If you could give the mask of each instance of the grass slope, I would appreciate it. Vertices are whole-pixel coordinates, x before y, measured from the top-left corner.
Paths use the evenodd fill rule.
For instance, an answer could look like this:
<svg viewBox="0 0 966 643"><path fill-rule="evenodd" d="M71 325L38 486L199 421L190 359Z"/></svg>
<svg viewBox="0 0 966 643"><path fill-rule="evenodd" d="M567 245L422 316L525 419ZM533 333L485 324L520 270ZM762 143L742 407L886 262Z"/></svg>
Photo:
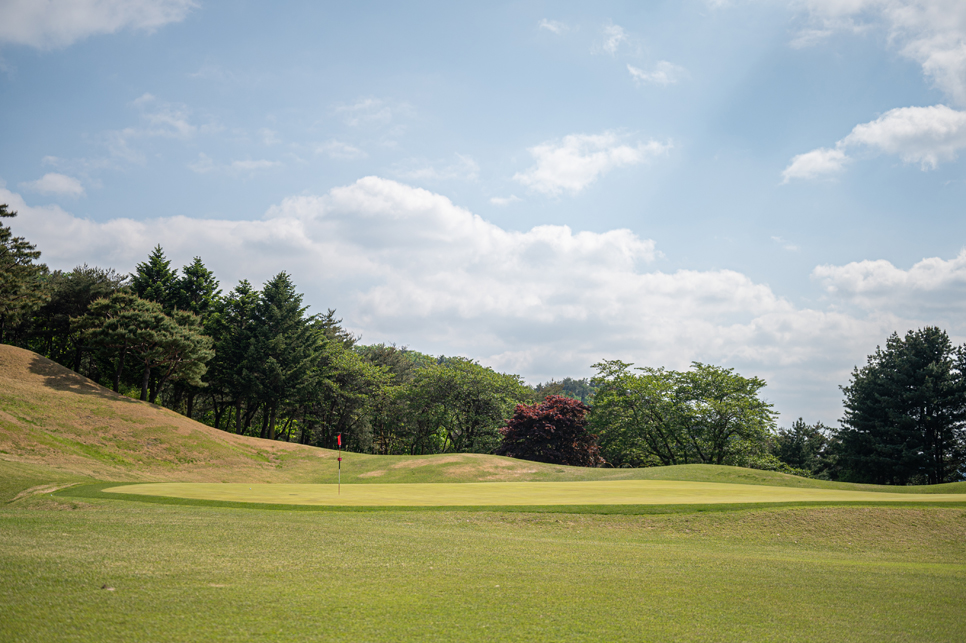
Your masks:
<svg viewBox="0 0 966 643"><path fill-rule="evenodd" d="M125 399L24 350L0 348L0 641L304 641L355 640L524 641L750 641L966 641L966 508L949 506L780 507L651 515L583 513L578 505L541 514L526 509L467 511L325 510L318 507L248 504L244 511L209 501L128 502L96 490L127 481L192 482L224 491L223 481L247 482L278 495L288 483L332 482L336 472L333 452L226 434L151 405ZM550 490L572 481L665 481L724 487L728 493L794 493L829 490L962 493L963 484L917 489L834 484L744 469L695 465L638 470L576 469L477 455L382 457L346 454L343 492L371 493L392 482L541 481ZM444 488L458 495L481 485L426 485L423 491Z"/></svg>
<svg viewBox="0 0 966 643"><path fill-rule="evenodd" d="M328 483L336 481L335 451L230 434L201 424L171 411L116 394L75 373L29 351L0 344L0 500L10 498L31 486L20 488L26 481L40 485L90 480L113 481ZM966 493L966 483L925 487L882 487L812 480L778 473L709 465L685 465L644 469L592 469L543 464L479 454L449 454L429 456L378 456L344 453L342 483L390 483L621 480L668 480L901 493Z"/></svg>

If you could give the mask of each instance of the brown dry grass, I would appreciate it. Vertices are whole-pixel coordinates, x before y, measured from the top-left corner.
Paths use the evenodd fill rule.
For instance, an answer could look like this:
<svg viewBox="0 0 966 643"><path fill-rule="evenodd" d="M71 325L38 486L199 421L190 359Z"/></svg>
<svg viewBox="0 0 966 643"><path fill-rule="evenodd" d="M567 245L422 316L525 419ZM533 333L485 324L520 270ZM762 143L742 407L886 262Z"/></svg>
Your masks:
<svg viewBox="0 0 966 643"><path fill-rule="evenodd" d="M333 452L299 445L235 435L203 425L164 408L124 397L32 352L0 344L0 459L49 467L60 472L105 480L258 481L310 481Z"/></svg>

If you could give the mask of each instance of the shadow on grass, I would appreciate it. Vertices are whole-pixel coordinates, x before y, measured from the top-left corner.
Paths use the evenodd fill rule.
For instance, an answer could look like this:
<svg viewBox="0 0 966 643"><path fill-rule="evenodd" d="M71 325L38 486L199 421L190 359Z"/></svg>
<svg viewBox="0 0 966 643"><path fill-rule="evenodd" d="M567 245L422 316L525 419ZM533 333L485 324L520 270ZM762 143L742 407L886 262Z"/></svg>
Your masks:
<svg viewBox="0 0 966 643"><path fill-rule="evenodd" d="M115 392L96 383L88 378L50 360L37 355L32 358L29 368L30 372L45 378L44 384L49 388L58 391L71 392L83 395L94 396L115 402L124 402L134 404L141 404L141 400L135 400Z"/></svg>
<svg viewBox="0 0 966 643"><path fill-rule="evenodd" d="M753 503L688 504L676 505L538 505L480 506L331 506L258 503L192 499L124 493L120 491L105 493L104 489L139 483L110 482L76 486L58 491L52 495L65 497L122 501L167 505L305 512L431 512L435 511L452 512L543 513L578 514L636 515L686 514L775 509L834 507L911 507L966 508L966 502L838 501Z"/></svg>

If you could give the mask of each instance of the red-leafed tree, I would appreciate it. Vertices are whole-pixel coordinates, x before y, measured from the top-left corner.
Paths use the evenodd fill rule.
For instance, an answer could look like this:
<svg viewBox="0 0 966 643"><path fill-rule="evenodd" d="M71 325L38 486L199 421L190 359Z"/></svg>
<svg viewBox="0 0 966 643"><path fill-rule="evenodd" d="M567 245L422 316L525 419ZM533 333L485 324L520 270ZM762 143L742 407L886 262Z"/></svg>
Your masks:
<svg viewBox="0 0 966 643"><path fill-rule="evenodd" d="M533 461L576 466L597 466L605 462L600 455L596 435L588 433L586 415L590 409L580 401L557 395L550 395L541 403L533 405L517 405L514 415L500 431L503 437L502 443L495 454Z"/></svg>

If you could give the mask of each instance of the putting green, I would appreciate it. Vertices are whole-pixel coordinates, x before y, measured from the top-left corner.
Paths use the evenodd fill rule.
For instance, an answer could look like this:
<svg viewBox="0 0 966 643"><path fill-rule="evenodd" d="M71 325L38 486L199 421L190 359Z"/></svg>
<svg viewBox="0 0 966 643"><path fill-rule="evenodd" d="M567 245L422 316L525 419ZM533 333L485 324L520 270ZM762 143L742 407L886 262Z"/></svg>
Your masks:
<svg viewBox="0 0 966 643"><path fill-rule="evenodd" d="M448 483L355 484L342 486L340 494L336 485L326 484L160 483L132 484L103 489L110 493L206 500L279 504L339 506L498 506L700 504L801 502L966 502L966 494L910 494L780 487L738 484L653 480L627 480L623 481Z"/></svg>

